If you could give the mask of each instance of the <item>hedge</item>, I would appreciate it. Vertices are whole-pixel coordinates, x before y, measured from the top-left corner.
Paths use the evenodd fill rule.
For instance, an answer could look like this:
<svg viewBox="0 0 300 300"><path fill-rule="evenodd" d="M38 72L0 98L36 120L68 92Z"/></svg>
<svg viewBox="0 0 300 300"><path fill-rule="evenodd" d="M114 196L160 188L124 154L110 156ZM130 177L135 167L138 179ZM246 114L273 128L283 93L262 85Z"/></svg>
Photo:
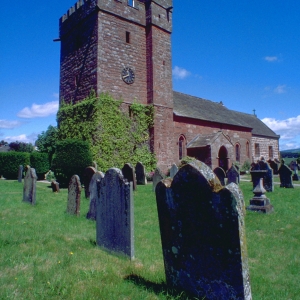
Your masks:
<svg viewBox="0 0 300 300"><path fill-rule="evenodd" d="M30 166L36 170L36 173L39 179L44 179L44 174L48 172L50 167L49 160L49 156L47 153L33 152L30 156Z"/></svg>
<svg viewBox="0 0 300 300"><path fill-rule="evenodd" d="M30 165L30 153L22 152L18 152L10 151L12 152L8 152L0 153L0 175L7 179L16 179L18 178L18 174L19 166L22 165L24 166L24 170L26 165Z"/></svg>

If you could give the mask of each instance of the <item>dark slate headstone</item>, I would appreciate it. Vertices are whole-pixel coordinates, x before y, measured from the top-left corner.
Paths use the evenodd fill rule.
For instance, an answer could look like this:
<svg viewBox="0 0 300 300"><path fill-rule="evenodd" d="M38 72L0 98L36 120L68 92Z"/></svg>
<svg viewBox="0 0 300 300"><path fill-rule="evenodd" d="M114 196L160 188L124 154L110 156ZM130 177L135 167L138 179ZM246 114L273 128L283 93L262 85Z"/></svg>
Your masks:
<svg viewBox="0 0 300 300"><path fill-rule="evenodd" d="M23 165L20 165L18 171L18 182L22 183L20 182L22 182L23 174Z"/></svg>
<svg viewBox="0 0 300 300"><path fill-rule="evenodd" d="M284 161L282 161L282 163L278 171L279 176L280 180L280 187L287 188L294 188L293 184L292 183L292 171L289 167L285 165Z"/></svg>
<svg viewBox="0 0 300 300"><path fill-rule="evenodd" d="M267 192L273 192L274 190L273 175L273 171L269 164L264 160L260 160L258 163L260 168L258 169L267 171L264 176L263 178L263 182L264 188Z"/></svg>
<svg viewBox="0 0 300 300"><path fill-rule="evenodd" d="M277 175L278 173L278 171L280 164L281 163L276 160L270 160L272 159L268 160L268 162L273 171L273 174Z"/></svg>
<svg viewBox="0 0 300 300"><path fill-rule="evenodd" d="M91 179L95 173L96 171L97 170L93 167L89 166L90 167L85 168L83 176L83 182L85 189L85 197L88 198L89 198L89 186Z"/></svg>
<svg viewBox="0 0 300 300"><path fill-rule="evenodd" d="M122 173L124 177L124 179L128 181L133 183L133 189L135 192L137 185L135 176L135 172L134 169L130 163L126 163L123 167L122 169Z"/></svg>
<svg viewBox="0 0 300 300"><path fill-rule="evenodd" d="M135 170L136 175L136 179L137 185L146 185L147 183L146 175L145 170L145 169L144 165L140 162L139 161L136 165Z"/></svg>
<svg viewBox="0 0 300 300"><path fill-rule="evenodd" d="M224 185L225 187L225 180L226 174L224 170L225 169L223 169L220 167L216 167L213 172L214 172L214 173L217 177L221 183L223 187Z"/></svg>
<svg viewBox="0 0 300 300"><path fill-rule="evenodd" d="M33 205L35 205L36 201L36 185L37 177L35 169L30 167L31 166L27 166L27 169L26 174L24 178L23 199L23 201L27 202Z"/></svg>
<svg viewBox="0 0 300 300"><path fill-rule="evenodd" d="M237 166L232 165L230 169L228 170L226 176L227 174L227 184L234 183L238 185L240 181L240 176L239 172L236 167Z"/></svg>
<svg viewBox="0 0 300 300"><path fill-rule="evenodd" d="M132 260L134 257L134 212L132 183L125 182L121 170L113 168L108 170L100 184L100 197L98 198L96 210L96 237L97 245L111 252L122 254L129 256Z"/></svg>
<svg viewBox="0 0 300 300"><path fill-rule="evenodd" d="M153 180L153 191L155 191L156 186L159 182L165 178L164 174L162 172L159 168L156 168L154 172L152 182Z"/></svg>
<svg viewBox="0 0 300 300"><path fill-rule="evenodd" d="M69 183L68 190L68 194L67 213L68 213L72 215L76 215L79 216L80 214L80 207L81 187L81 183L78 175L73 175Z"/></svg>
<svg viewBox="0 0 300 300"><path fill-rule="evenodd" d="M90 182L89 188L89 192L90 196L89 195L90 203L89 210L87 214L86 218L92 220L96 220L96 207L97 199L99 199L100 195L100 188L101 180L103 180L104 176L103 172L97 171L96 172L93 176Z"/></svg>
<svg viewBox="0 0 300 300"><path fill-rule="evenodd" d="M178 171L178 168L176 164L173 164L170 170L170 177L173 178L174 178L174 177Z"/></svg>
<svg viewBox="0 0 300 300"><path fill-rule="evenodd" d="M157 184L156 196L165 268L167 283L171 288L180 289L186 291L199 299L217 300L240 299L251 300L251 292L245 234L244 217L245 212L242 192L236 184L232 183L224 188L209 167L199 161L194 161L180 168L173 180L167 179Z"/></svg>
<svg viewBox="0 0 300 300"><path fill-rule="evenodd" d="M54 179L51 183L51 185L52 191L56 193L60 191L59 188L59 183L56 181Z"/></svg>

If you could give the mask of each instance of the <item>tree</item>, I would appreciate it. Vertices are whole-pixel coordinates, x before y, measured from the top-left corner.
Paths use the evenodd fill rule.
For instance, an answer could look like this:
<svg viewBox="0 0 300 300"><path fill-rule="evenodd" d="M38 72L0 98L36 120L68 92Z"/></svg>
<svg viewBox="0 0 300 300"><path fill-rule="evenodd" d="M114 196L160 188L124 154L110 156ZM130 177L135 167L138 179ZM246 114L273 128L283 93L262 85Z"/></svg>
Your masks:
<svg viewBox="0 0 300 300"><path fill-rule="evenodd" d="M11 142L9 145L11 151L22 152L26 152L30 153L34 151L34 146L30 143L28 143L16 141L17 142Z"/></svg>
<svg viewBox="0 0 300 300"><path fill-rule="evenodd" d="M4 146L8 145L8 142L7 142L3 140L0 141L0 146Z"/></svg>
<svg viewBox="0 0 300 300"><path fill-rule="evenodd" d="M46 153L49 155L49 159L51 162L54 153L55 153L57 137L58 137L58 128L50 125L47 130L38 135L38 139L36 140L35 144L37 147L39 152Z"/></svg>

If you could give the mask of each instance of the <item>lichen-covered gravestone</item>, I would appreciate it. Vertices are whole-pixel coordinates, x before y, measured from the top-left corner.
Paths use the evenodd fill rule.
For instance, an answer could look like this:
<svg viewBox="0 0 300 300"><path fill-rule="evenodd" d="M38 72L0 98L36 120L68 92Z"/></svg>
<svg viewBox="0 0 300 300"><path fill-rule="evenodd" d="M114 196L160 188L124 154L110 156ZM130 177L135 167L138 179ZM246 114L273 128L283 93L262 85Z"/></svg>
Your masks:
<svg viewBox="0 0 300 300"><path fill-rule="evenodd" d="M240 181L240 176L239 172L236 167L237 166L232 165L229 170L228 169L226 176L227 174L227 184L234 183L238 185Z"/></svg>
<svg viewBox="0 0 300 300"><path fill-rule="evenodd" d="M91 179L95 173L96 171L97 170L93 167L89 166L90 167L85 168L83 176L83 182L85 189L85 197L88 198L89 198L90 194L89 193L89 186Z"/></svg>
<svg viewBox="0 0 300 300"><path fill-rule="evenodd" d="M284 160L282 160L282 163L278 171L278 172L280 179L280 187L287 188L294 188L292 181L292 170L287 166L285 164Z"/></svg>
<svg viewBox="0 0 300 300"><path fill-rule="evenodd" d="M87 214L86 218L92 220L96 220L96 207L97 199L99 199L100 195L100 188L101 180L103 180L104 176L103 172L97 171L96 172L91 179L89 186L89 195L90 203L89 210Z"/></svg>
<svg viewBox="0 0 300 300"><path fill-rule="evenodd" d="M243 194L237 185L232 183L224 188L210 168L206 165L198 161L193 161L180 169L172 181L167 179L157 184L156 196L167 284L172 288L183 290L191 294L198 299L217 300L242 299L252 300L250 284L245 232L244 219L245 212Z"/></svg>
<svg viewBox="0 0 300 300"><path fill-rule="evenodd" d="M31 166L27 166L27 169L26 174L24 178L23 199L24 202L27 202L33 205L35 205L36 201L36 185L37 177L35 169L30 167Z"/></svg>
<svg viewBox="0 0 300 300"><path fill-rule="evenodd" d="M122 169L122 173L124 177L124 179L128 181L133 183L133 189L135 192L137 184L136 181L134 169L130 163L126 163L123 167Z"/></svg>
<svg viewBox="0 0 300 300"><path fill-rule="evenodd" d="M178 168L176 164L173 164L170 170L170 177L173 178L174 178L174 177L178 171Z"/></svg>
<svg viewBox="0 0 300 300"><path fill-rule="evenodd" d="M226 174L223 168L219 167L216 167L213 171L214 173L220 181L223 187L224 185L225 187L225 182Z"/></svg>
<svg viewBox="0 0 300 300"><path fill-rule="evenodd" d="M146 175L145 170L145 169L144 165L140 162L139 161L136 165L135 170L136 175L136 179L137 185L146 185L147 183Z"/></svg>
<svg viewBox="0 0 300 300"><path fill-rule="evenodd" d="M20 165L18 171L18 182L22 183L23 173L23 165Z"/></svg>
<svg viewBox="0 0 300 300"><path fill-rule="evenodd" d="M75 215L79 216L80 214L80 207L81 187L81 183L78 175L73 175L69 183L68 190L68 196L67 209L67 213L72 214L70 215Z"/></svg>
<svg viewBox="0 0 300 300"><path fill-rule="evenodd" d="M96 237L97 245L111 252L122 254L134 259L134 214L132 182L125 182L121 170L114 168L108 170L100 184L100 196L97 200L96 215Z"/></svg>
<svg viewBox="0 0 300 300"><path fill-rule="evenodd" d="M159 182L164 179L165 176L164 175L160 169L158 168L156 168L154 173L153 176L153 180L152 178L153 182L153 191L155 191L156 186L158 183Z"/></svg>

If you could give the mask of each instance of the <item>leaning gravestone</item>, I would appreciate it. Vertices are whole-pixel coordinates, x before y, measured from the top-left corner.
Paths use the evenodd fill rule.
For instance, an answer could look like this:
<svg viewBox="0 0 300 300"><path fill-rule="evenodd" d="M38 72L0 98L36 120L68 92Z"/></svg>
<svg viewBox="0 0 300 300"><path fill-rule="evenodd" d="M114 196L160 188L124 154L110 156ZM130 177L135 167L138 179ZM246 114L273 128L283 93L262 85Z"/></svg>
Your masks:
<svg viewBox="0 0 300 300"><path fill-rule="evenodd" d="M160 169L158 168L156 168L154 173L153 176L153 180L152 178L153 182L153 191L155 191L156 186L158 183L159 182L164 179L165 176L164 175Z"/></svg>
<svg viewBox="0 0 300 300"><path fill-rule="evenodd" d="M86 218L92 220L96 220L96 207L97 199L99 199L100 195L100 184L104 177L104 175L102 172L98 171L96 171L96 172L91 179L89 186L89 195L90 203L89 210L87 214Z"/></svg>
<svg viewBox="0 0 300 300"><path fill-rule="evenodd" d="M72 215L76 215L79 216L80 214L80 207L81 187L81 183L78 175L73 175L69 183L68 190L68 194L67 213L68 213Z"/></svg>
<svg viewBox="0 0 300 300"><path fill-rule="evenodd" d="M240 299L251 300L251 292L245 234L244 217L244 201L242 193L238 186L232 183L224 188L210 168L199 161L194 161L180 168L173 180L165 180L157 184L156 196L167 284L172 288L186 291L199 299L217 300Z"/></svg>
<svg viewBox="0 0 300 300"><path fill-rule="evenodd" d="M223 168L219 167L216 167L213 171L215 175L216 175L220 182L221 182L222 186L225 186L225 180L226 174Z"/></svg>
<svg viewBox="0 0 300 300"><path fill-rule="evenodd" d="M18 171L18 182L22 183L20 182L22 182L23 174L23 165L20 165Z"/></svg>
<svg viewBox="0 0 300 300"><path fill-rule="evenodd" d="M287 166L285 164L284 160L282 160L282 163L278 171L278 172L280 179L280 187L287 188L294 188L293 184L292 183L292 170Z"/></svg>
<svg viewBox="0 0 300 300"><path fill-rule="evenodd" d="M60 191L59 188L59 183L57 181L53 180L51 183L51 187L53 192L56 193L58 193Z"/></svg>
<svg viewBox="0 0 300 300"><path fill-rule="evenodd" d="M264 176L263 179L263 183L264 189L268 192L272 192L274 191L273 174L273 170L268 163L264 160L260 160L258 163L259 165L259 169L267 171Z"/></svg>
<svg viewBox="0 0 300 300"><path fill-rule="evenodd" d="M23 199L24 202L27 202L33 205L35 205L36 201L36 185L37 177L35 169L30 167L31 166L27 166L27 170L26 174L24 178Z"/></svg>
<svg viewBox="0 0 300 300"><path fill-rule="evenodd" d="M96 171L97 170L93 167L89 166L90 167L85 168L83 176L83 182L85 189L85 197L88 198L89 198L89 186L91 179L95 173Z"/></svg>
<svg viewBox="0 0 300 300"><path fill-rule="evenodd" d="M236 167L237 166L232 165L230 169L227 172L227 184L234 183L238 185L240 181L240 176L239 172Z"/></svg>
<svg viewBox="0 0 300 300"><path fill-rule="evenodd" d="M174 178L174 177L178 171L178 168L176 164L173 164L170 170L170 177L173 178Z"/></svg>
<svg viewBox="0 0 300 300"><path fill-rule="evenodd" d="M134 258L134 213L132 183L125 182L121 170L113 168L108 170L100 184L100 196L97 201L96 210L96 235L97 245L107 250L115 253L124 254L132 259Z"/></svg>
<svg viewBox="0 0 300 300"><path fill-rule="evenodd" d="M123 167L122 169L122 173L124 177L124 179L128 181L133 183L133 189L135 192L137 186L136 181L134 169L130 163L126 163Z"/></svg>
<svg viewBox="0 0 300 300"><path fill-rule="evenodd" d="M145 169L144 165L140 162L139 161L136 165L135 169L136 175L136 179L137 185L146 185L147 183L146 175L145 170Z"/></svg>

